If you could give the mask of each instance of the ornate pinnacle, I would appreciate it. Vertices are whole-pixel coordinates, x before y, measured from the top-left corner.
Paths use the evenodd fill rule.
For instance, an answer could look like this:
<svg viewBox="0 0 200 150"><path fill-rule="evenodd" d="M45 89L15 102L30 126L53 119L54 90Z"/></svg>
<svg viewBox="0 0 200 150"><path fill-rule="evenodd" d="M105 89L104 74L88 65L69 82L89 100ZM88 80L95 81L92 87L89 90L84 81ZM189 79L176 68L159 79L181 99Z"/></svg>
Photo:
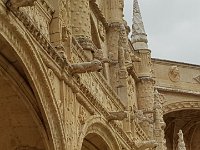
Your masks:
<svg viewBox="0 0 200 150"><path fill-rule="evenodd" d="M179 130L178 137L179 137L178 140L178 150L186 150L185 144L184 141L183 134L182 130Z"/></svg>
<svg viewBox="0 0 200 150"><path fill-rule="evenodd" d="M146 43L148 42L147 39L147 33L146 35L143 23L142 18L140 11L139 4L138 5L138 0L134 0L133 5L133 17L132 32L131 39L132 37L132 44L136 43L137 42L142 42Z"/></svg>

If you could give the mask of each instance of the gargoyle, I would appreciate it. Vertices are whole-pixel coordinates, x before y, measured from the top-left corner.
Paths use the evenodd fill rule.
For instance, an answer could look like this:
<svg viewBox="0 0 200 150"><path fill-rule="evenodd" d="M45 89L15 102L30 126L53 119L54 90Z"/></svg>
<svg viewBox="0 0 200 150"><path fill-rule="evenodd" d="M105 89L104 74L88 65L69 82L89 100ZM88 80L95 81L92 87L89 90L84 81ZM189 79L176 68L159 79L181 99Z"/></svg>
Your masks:
<svg viewBox="0 0 200 150"><path fill-rule="evenodd" d="M35 1L37 0L8 0L6 4L8 7L16 9L20 7L33 6Z"/></svg>
<svg viewBox="0 0 200 150"><path fill-rule="evenodd" d="M79 63L71 64L71 66L70 70L72 74L78 73L82 73L91 72L99 71L103 68L102 65L101 61L95 59L95 60L90 61L92 62L87 62Z"/></svg>
<svg viewBox="0 0 200 150"><path fill-rule="evenodd" d="M139 120L139 124L141 122L145 122L145 121L151 124L152 123L154 122L149 118L145 116L143 111L141 110L136 110L133 116L133 119L136 118Z"/></svg>
<svg viewBox="0 0 200 150"><path fill-rule="evenodd" d="M150 140L146 141L142 141L137 143L136 141L136 146L137 144L139 148L137 149L140 150L146 150L148 148L155 148L159 145L158 144L155 140Z"/></svg>
<svg viewBox="0 0 200 150"><path fill-rule="evenodd" d="M120 112L110 112L110 116L108 117L108 121L117 120L122 120L128 117L128 116L127 112L123 111L118 111Z"/></svg>

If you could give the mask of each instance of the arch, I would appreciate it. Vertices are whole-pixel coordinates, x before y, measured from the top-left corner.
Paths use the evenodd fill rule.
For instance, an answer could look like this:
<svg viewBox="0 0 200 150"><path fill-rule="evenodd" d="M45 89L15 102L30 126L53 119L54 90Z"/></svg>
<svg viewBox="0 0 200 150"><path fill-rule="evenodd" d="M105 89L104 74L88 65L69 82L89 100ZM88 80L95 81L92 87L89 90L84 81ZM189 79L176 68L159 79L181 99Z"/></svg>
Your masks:
<svg viewBox="0 0 200 150"><path fill-rule="evenodd" d="M46 126L45 126L48 132L48 137L52 144L51 147L56 150L65 149L65 139L63 130L63 126L60 120L61 119L58 108L56 104L55 98L49 85L50 85L48 77L42 62L42 60L38 51L40 49L39 45L36 49L34 46L36 42L33 42L28 32L18 24L18 21L14 20L12 16L7 11L2 1L0 3L0 39L4 39L9 45L12 49L12 51L21 63L29 84L30 84L32 90L39 104L39 108L42 113L42 117L44 120Z"/></svg>
<svg viewBox="0 0 200 150"><path fill-rule="evenodd" d="M102 138L102 140L106 142L106 144L110 150L119 150L120 148L119 144L115 136L111 127L107 124L105 119L103 117L99 116L93 116L88 119L86 124L83 127L81 131L81 133L78 139L78 144L79 142L78 149L81 149L84 138L91 134L95 134Z"/></svg>
<svg viewBox="0 0 200 150"><path fill-rule="evenodd" d="M7 132L1 133L0 144L0 149L20 149L23 147L29 148L33 148L37 150L38 142L40 147L44 146L46 150L50 150L50 146L48 143L48 138L44 127L40 117L39 111L35 102L34 96L25 81L18 73L12 65L0 55L0 82L1 86L0 91L0 109L1 111L0 118L4 120L0 123L0 127L1 131L5 131ZM15 142L12 144L8 144L10 140ZM35 145L22 145L30 143ZM8 142L6 144L3 142Z"/></svg>
<svg viewBox="0 0 200 150"><path fill-rule="evenodd" d="M164 106L163 108L164 114L167 114L171 112L182 110L186 110L191 109L200 110L200 102L198 101L185 101L181 102L178 102L169 104Z"/></svg>
<svg viewBox="0 0 200 150"><path fill-rule="evenodd" d="M186 108L185 104L183 108L182 106L182 110L179 106L178 110L176 107L172 110L174 111L169 112L164 115L164 119L166 124L165 132L166 144L169 150L170 149L176 149L178 141L178 137L177 133L181 130L183 131L184 139L186 146L187 150L191 149L193 150L196 144L193 143L199 143L199 140L193 140L196 139L198 137L200 137L200 132L196 132L195 130L198 125L200 124L200 119L199 121L200 115L200 109L196 109L198 108L196 106L194 110L193 107L189 108L188 104ZM195 135L196 138L191 138ZM192 148L189 147L193 146L192 147Z"/></svg>

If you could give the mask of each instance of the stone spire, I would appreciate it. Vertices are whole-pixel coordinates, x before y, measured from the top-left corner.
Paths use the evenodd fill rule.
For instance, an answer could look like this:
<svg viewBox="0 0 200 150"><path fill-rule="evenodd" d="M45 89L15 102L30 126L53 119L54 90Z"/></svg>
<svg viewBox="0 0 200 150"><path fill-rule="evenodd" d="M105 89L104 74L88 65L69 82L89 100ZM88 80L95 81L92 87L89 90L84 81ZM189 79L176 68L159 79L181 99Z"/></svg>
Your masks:
<svg viewBox="0 0 200 150"><path fill-rule="evenodd" d="M134 0L133 5L133 18L132 31L131 40L133 45L135 49L146 49L148 48L147 43L148 42L147 39L147 34L145 32L144 25L142 19L138 2L138 0Z"/></svg>
<svg viewBox="0 0 200 150"><path fill-rule="evenodd" d="M182 130L179 130L178 137L179 137L178 140L178 148L177 146L178 149L176 150L186 150L185 144L184 141L183 134Z"/></svg>

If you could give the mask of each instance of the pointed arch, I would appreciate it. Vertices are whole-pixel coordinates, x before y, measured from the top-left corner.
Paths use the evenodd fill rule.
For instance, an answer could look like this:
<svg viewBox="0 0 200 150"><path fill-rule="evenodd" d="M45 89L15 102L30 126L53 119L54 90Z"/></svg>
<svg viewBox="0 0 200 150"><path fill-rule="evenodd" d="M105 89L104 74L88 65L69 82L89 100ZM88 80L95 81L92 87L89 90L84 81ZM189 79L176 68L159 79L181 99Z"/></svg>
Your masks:
<svg viewBox="0 0 200 150"><path fill-rule="evenodd" d="M102 139L105 143L109 149L110 150L119 150L120 148L119 144L114 134L113 133L113 129L107 124L105 119L100 116L91 116L87 121L87 122L83 127L80 135L78 141L79 144L78 149L81 149L85 136L86 138L89 135L96 135L100 137L102 137L97 139Z"/></svg>
<svg viewBox="0 0 200 150"><path fill-rule="evenodd" d="M49 135L48 137L52 144L51 146L53 150L60 150L65 149L65 140L61 118L59 114L59 111L56 104L55 99L50 88L47 74L43 65L44 65L37 48L33 47L33 43L31 40L31 36L26 29L21 27L22 26L18 20L9 12L7 12L5 6L1 0L0 5L0 40L6 41L9 46L12 53L17 59L21 65L28 82L38 103L39 103L39 108L42 113L42 118L43 118Z"/></svg>

